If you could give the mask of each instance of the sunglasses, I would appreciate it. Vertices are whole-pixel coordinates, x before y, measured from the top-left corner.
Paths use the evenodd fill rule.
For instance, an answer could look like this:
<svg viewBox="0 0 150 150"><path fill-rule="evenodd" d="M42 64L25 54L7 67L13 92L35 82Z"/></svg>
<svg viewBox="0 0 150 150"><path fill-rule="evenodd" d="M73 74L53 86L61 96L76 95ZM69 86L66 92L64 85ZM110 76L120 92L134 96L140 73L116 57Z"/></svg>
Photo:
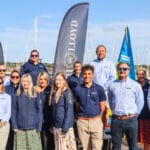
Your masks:
<svg viewBox="0 0 150 150"><path fill-rule="evenodd" d="M32 59L34 57L38 57L38 55L31 55Z"/></svg>
<svg viewBox="0 0 150 150"><path fill-rule="evenodd" d="M121 71L126 71L130 69L128 68L119 68L116 70Z"/></svg>
<svg viewBox="0 0 150 150"><path fill-rule="evenodd" d="M16 79L14 78L19 79L19 76L11 76L12 79Z"/></svg>
<svg viewBox="0 0 150 150"><path fill-rule="evenodd" d="M0 85L4 84L2 83L4 82L0 82Z"/></svg>
<svg viewBox="0 0 150 150"><path fill-rule="evenodd" d="M0 69L0 72L6 72L6 69Z"/></svg>

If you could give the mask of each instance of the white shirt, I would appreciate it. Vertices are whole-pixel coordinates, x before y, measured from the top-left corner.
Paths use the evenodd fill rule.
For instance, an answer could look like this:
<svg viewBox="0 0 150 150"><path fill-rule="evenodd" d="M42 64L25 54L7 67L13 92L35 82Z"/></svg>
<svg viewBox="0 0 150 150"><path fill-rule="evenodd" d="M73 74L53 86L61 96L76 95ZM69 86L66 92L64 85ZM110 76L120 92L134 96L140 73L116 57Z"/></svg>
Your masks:
<svg viewBox="0 0 150 150"><path fill-rule="evenodd" d="M9 122L11 115L11 96L5 93L0 93L0 120L2 120L4 122Z"/></svg>

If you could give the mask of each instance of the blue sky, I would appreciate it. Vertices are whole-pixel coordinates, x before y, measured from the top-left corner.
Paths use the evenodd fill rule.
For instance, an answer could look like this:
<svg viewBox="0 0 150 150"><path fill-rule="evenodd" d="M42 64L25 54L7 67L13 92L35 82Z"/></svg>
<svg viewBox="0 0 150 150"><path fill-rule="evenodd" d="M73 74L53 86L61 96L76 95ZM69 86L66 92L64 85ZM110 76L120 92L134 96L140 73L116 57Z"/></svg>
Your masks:
<svg viewBox="0 0 150 150"><path fill-rule="evenodd" d="M0 18L0 41L2 42L6 59L14 62L25 61L28 59L29 53L34 47L34 19L36 15L38 20L37 27L38 25L37 42L37 49L39 50L41 59L45 62L53 63L54 57L60 25L65 14L70 7L75 4L79 2L86 2L79 0L18 0L9 1L11 0L1 1ZM124 1L118 0L86 0L90 3L89 8L89 13L86 44L84 61L86 63L95 58L95 48L100 44L104 44L107 48L107 57L113 61L116 62L119 53L123 38L124 32L124 28L128 25L130 32L131 40L133 52L134 57L137 64L150 64L150 22L150 0L128 0Z"/></svg>

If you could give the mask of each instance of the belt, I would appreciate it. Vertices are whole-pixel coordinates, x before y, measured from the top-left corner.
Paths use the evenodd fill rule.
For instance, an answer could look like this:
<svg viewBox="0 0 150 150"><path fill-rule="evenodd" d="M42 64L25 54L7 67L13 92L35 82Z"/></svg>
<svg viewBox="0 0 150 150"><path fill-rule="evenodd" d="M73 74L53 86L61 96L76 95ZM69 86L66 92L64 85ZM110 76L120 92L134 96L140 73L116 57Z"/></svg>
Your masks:
<svg viewBox="0 0 150 150"><path fill-rule="evenodd" d="M125 120L136 117L137 116L136 112L135 114L132 114L120 116L115 114L112 115L113 118L122 119L120 120Z"/></svg>
<svg viewBox="0 0 150 150"><path fill-rule="evenodd" d="M90 120L94 119L101 118L101 115L97 115L99 116L91 117L78 117L78 119L86 120Z"/></svg>

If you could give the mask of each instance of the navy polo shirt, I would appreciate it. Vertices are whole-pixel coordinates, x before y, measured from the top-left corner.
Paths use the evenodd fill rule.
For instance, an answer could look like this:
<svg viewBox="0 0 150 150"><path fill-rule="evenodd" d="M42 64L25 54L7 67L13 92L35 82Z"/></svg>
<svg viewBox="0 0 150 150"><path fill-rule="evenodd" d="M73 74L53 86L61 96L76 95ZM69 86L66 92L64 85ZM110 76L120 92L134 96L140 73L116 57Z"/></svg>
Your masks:
<svg viewBox="0 0 150 150"><path fill-rule="evenodd" d="M78 117L94 117L100 115L101 112L99 104L101 101L105 101L106 99L105 93L103 87L93 82L91 87L89 88L85 87L85 85L83 84L79 86L78 85L75 89L75 93L76 101L79 102L80 106L78 114Z"/></svg>

